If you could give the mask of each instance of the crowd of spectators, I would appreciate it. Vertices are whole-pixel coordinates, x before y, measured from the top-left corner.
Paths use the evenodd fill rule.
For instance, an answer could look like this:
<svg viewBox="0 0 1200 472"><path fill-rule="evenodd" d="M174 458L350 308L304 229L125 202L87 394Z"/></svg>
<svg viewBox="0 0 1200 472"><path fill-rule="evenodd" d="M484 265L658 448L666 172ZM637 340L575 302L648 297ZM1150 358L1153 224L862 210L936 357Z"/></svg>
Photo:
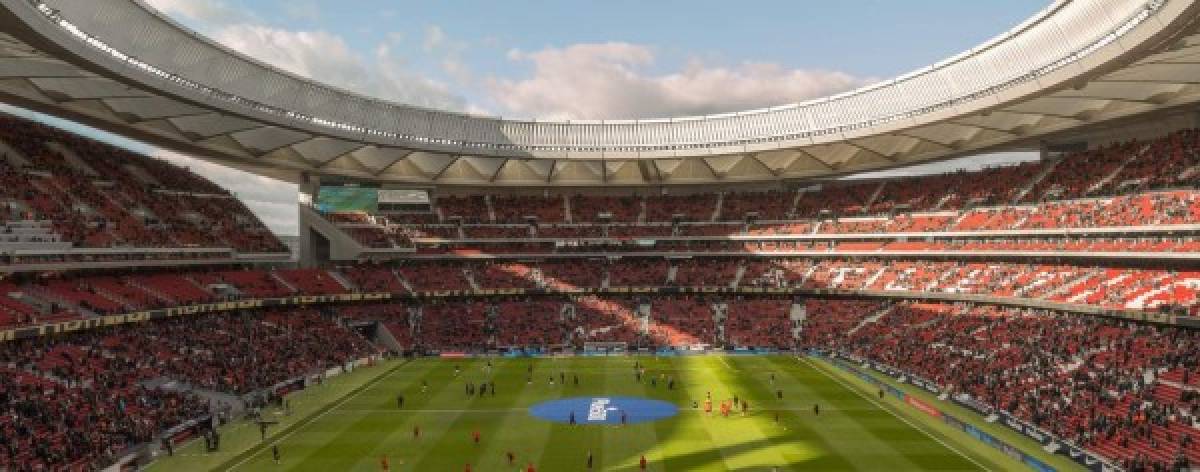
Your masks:
<svg viewBox="0 0 1200 472"><path fill-rule="evenodd" d="M88 330L55 337L42 337L0 343L0 470L97 470L111 463L132 446L150 441L167 429L210 414L209 400L177 389L167 390L156 387L166 379L182 382L193 387L240 395L273 386L283 381L318 372L374 352L368 342L333 319L310 310L253 311L183 317Z"/></svg>
<svg viewBox="0 0 1200 472"><path fill-rule="evenodd" d="M941 232L1105 228L1189 224L1200 224L1200 192L1192 190L1166 190L1120 196L1044 202L1014 206L992 206L975 208L961 213L899 213L893 216L858 217L807 221L757 222L749 225L728 222L704 223L687 222L676 224L662 222L642 224L585 224L539 227L534 233L525 225L511 226L479 225L466 227L466 237L476 239L523 239L532 237L568 239L691 236L721 236L742 235L757 236L814 234L826 235L839 234L899 233L936 233ZM458 238L454 227L436 226L415 226L411 231L419 237Z"/></svg>
<svg viewBox="0 0 1200 472"><path fill-rule="evenodd" d="M1092 450L1130 470L1187 470L1186 465L1200 463L1200 447L1193 441L1200 421L1200 396L1168 378L1182 379L1182 372L1194 371L1200 362L1200 332L1040 310L907 302L877 312L862 302L823 302L809 305L800 343L880 363L933 383L949 395L1002 410L1074 444Z"/></svg>
<svg viewBox="0 0 1200 472"><path fill-rule="evenodd" d="M723 324L726 344L739 347L769 347L782 349L792 347L794 343L790 314L794 300L790 298L765 297L755 298L745 298L739 297L726 301L726 317Z"/></svg>
<svg viewBox="0 0 1200 472"><path fill-rule="evenodd" d="M11 117L0 117L0 138L19 153L0 157L0 197L5 203L5 221L51 221L55 235L77 247L99 248L112 247L166 248L173 247L227 247L249 253L287 252L286 248L239 200L214 184L183 168L47 126Z"/></svg>
<svg viewBox="0 0 1200 472"><path fill-rule="evenodd" d="M1200 272L1129 266L1100 266L1004 261L846 259L832 258L691 257L677 260L658 257L626 257L611 260L587 258L534 261L481 262L414 261L388 265L351 265L333 269L205 270L92 275L75 274L19 279L0 284L0 328L89 316L121 313L238 298L271 298L295 295L324 295L357 292L385 292L399 294L419 292L526 289L545 289L564 292L619 287L761 287L863 291L946 293L1032 299L1121 310L1169 310L1183 314L1197 313L1200 305ZM1082 251L1115 250L1111 242L1046 243L1001 241L965 243L906 243L897 250L914 250L919 246L955 247L964 251L1009 250L1061 250ZM1149 251L1196 250L1193 243L1129 240L1120 244L1126 248ZM842 250L870 250L861 243L840 243Z"/></svg>

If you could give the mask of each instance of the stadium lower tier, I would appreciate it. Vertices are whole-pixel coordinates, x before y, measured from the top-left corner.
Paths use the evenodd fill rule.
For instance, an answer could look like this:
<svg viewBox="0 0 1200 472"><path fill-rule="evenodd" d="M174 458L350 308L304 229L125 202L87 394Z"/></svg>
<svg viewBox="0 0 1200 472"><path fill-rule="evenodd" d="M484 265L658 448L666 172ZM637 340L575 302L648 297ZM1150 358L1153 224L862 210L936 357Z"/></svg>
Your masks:
<svg viewBox="0 0 1200 472"><path fill-rule="evenodd" d="M345 327L334 317L309 310L246 311L164 320L89 331L52 338L40 338L4 343L0 348L0 470L96 470L110 464L135 445L158 439L167 429L218 413L206 391L236 396L258 391L378 352L369 341Z"/></svg>
<svg viewBox="0 0 1200 472"><path fill-rule="evenodd" d="M573 350L588 343L625 343L630 347L694 346L700 344L815 348L884 364L928 383L961 401L1008 413L1047 432L1138 471L1200 460L1200 447L1192 440L1200 423L1200 331L1043 310L975 304L812 299L773 296L724 298L716 296L561 295L468 297L449 301L416 301L326 306L320 309L245 310L162 319L0 344L0 468L10 470L86 470L106 465L137 444L159 440L161 434L186 421L228 411L229 406L212 400L211 393L243 395L285 391L287 383L384 350L485 351L510 347Z"/></svg>
<svg viewBox="0 0 1200 472"><path fill-rule="evenodd" d="M874 361L896 369L910 377L923 380L960 401L981 404L995 411L1004 411L1058 437L1095 452L1131 470L1188 470L1187 464L1200 464L1200 447L1194 441L1200 430L1200 383L1196 377L1200 353L1200 337L1196 331L1161 328L1037 310L1005 309L995 307L915 303L896 304L879 310L846 302L820 302L820 306L811 305L801 333L801 345L843 353L852 358Z"/></svg>
<svg viewBox="0 0 1200 472"><path fill-rule="evenodd" d="M1197 312L1200 272L1136 267L1103 267L1044 263L798 258L687 258L627 257L619 259L554 259L503 263L431 261L386 265L356 265L333 269L167 271L96 275L73 274L11 279L0 284L0 328L11 328L144 310L227 300L372 292L419 296L429 292L472 292L516 289L557 292L606 292L624 288L771 289L866 291L903 296L946 296L971 295L1043 302L1105 310L1170 312L1176 315L1193 315Z"/></svg>

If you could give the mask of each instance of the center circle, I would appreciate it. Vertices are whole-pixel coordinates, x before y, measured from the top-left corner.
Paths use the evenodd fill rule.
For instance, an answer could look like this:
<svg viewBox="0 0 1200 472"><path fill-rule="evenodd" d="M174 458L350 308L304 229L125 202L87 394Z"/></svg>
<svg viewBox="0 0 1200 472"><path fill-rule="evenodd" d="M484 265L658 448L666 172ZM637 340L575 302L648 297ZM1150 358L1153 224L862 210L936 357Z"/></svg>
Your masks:
<svg viewBox="0 0 1200 472"><path fill-rule="evenodd" d="M530 407L529 412L532 416L548 421L567 424L571 422L572 413L576 424L621 424L623 417L625 422L630 424L660 420L678 415L679 408L670 402L645 398L616 396L599 396L597 397L573 397L543 402Z"/></svg>

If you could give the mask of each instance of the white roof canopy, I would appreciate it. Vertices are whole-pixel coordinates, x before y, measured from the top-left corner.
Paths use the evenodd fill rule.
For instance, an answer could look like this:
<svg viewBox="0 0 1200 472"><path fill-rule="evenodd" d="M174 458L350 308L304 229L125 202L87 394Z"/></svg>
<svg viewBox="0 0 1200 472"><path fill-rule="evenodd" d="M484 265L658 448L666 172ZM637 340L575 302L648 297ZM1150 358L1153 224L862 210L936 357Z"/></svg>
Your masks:
<svg viewBox="0 0 1200 472"><path fill-rule="evenodd" d="M730 114L655 120L545 121L510 120L418 108L367 97L301 78L230 51L169 20L136 0L0 0L5 33L0 35L0 98L253 172L294 179L300 172L415 184L540 186L657 185L801 179L883 169L1008 147L1026 146L1049 134L1196 103L1200 98L1200 38L1192 35L1198 6L1188 0L1060 0L1016 27L979 46L931 66L862 89L808 102Z"/></svg>

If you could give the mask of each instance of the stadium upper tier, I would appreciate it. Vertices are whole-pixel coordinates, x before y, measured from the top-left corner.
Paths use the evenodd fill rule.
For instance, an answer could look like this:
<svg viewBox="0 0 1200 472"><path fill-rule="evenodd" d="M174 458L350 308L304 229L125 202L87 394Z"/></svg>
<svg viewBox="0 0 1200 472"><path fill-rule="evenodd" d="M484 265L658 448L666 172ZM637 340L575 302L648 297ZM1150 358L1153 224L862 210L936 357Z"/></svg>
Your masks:
<svg viewBox="0 0 1200 472"><path fill-rule="evenodd" d="M284 72L224 48L184 28L135 0L4 0L1 73L12 80L0 82L0 94L11 101L264 174L298 180L301 172L400 182L469 185L654 185L679 183L773 181L887 168L999 148L1035 147L1041 137L1111 120L1194 104L1200 97L1194 78L1200 65L1200 38L1193 36L1197 5L1187 0L1059 0L1018 26L977 47L926 68L858 90L806 102L728 114L648 120L522 121L423 109L354 94Z"/></svg>
<svg viewBox="0 0 1200 472"><path fill-rule="evenodd" d="M437 193L428 207L363 211L301 212L309 220L321 220L322 233L354 248L339 260L352 260L364 255L417 251L419 257L499 257L514 258L663 253L667 255L761 254L818 256L930 254L941 251L956 255L1153 258L1197 259L1200 255L1196 235L1200 229L1200 131L1185 129L1143 140L1134 139L1040 161L974 171L865 181L849 181L791 191L701 191L680 195L639 195L607 196L543 192L537 195Z"/></svg>
<svg viewBox="0 0 1200 472"><path fill-rule="evenodd" d="M16 266L43 263L75 263L74 268L106 262L115 267L165 263L227 263L241 261L287 258L290 251L240 200L212 182L178 166L40 124L0 114L0 266L13 271Z"/></svg>

